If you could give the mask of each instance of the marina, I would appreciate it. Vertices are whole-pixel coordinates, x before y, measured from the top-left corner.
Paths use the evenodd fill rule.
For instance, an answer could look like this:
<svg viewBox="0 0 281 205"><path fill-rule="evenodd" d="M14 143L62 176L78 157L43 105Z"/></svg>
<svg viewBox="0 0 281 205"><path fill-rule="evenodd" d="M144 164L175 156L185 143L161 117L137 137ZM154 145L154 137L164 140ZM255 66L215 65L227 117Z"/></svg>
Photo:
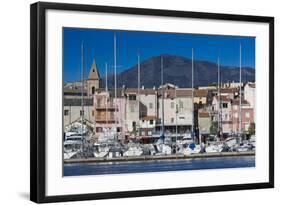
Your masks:
<svg viewBox="0 0 281 205"><path fill-rule="evenodd" d="M168 55L162 55L155 57L158 70L157 78L159 85L145 88L142 83L146 80L142 74L145 67L141 61L141 53L137 52L135 57L137 62L133 70L136 83L136 87L120 86L121 77L118 72L118 40L115 32L113 35L113 58L112 65L104 61L104 72L103 85L100 81L100 76L95 57L89 72L88 78L85 78L85 47L84 42L81 43L80 58L81 62L80 73L80 81L66 84L64 90L64 131L63 150L65 176L76 175L112 173L125 173L124 167L129 168L126 173L135 172L149 171L152 166L155 171L176 170L182 170L247 167L255 166L255 154L256 144L254 114L255 82L242 82L242 44L239 45L239 52L238 82L223 82L221 59L219 54L213 68L215 79L214 85L200 86L194 82L201 76L195 78L197 61L194 60L195 52L191 47L191 57L188 61L189 68L185 71L191 79L179 87L177 81L181 76L168 79L167 74L167 61L179 61L179 57Z"/></svg>

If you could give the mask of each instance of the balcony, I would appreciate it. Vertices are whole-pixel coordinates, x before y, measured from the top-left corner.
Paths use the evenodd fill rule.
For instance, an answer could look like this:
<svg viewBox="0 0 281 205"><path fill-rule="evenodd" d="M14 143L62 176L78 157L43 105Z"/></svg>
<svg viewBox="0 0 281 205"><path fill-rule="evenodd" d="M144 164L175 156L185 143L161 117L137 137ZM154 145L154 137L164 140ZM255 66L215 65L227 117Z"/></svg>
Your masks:
<svg viewBox="0 0 281 205"><path fill-rule="evenodd" d="M95 108L98 110L106 110L104 109L113 110L118 110L117 104L116 106L113 102L108 102L107 104L105 103L97 103L95 104Z"/></svg>
<svg viewBox="0 0 281 205"><path fill-rule="evenodd" d="M114 123L116 122L116 118L115 117L114 112L109 112L105 113L103 110L102 112L98 112L96 116L95 121L99 123Z"/></svg>
<svg viewBox="0 0 281 205"><path fill-rule="evenodd" d="M116 123L117 122L115 118L113 117L107 117L107 118L103 116L99 117L96 117L95 120L97 123L107 123L105 122L110 123Z"/></svg>

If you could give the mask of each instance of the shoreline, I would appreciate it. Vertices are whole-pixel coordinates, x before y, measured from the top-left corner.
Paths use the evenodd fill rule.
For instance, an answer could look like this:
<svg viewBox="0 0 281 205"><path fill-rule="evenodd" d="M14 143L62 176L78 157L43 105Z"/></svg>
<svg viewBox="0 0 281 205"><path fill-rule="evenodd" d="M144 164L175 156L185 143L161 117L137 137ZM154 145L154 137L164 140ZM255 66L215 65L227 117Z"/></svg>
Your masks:
<svg viewBox="0 0 281 205"><path fill-rule="evenodd" d="M205 158L226 157L247 156L253 156L255 155L255 151L248 151L244 152L228 152L208 153L202 153L187 155L174 155L144 156L138 156L126 157L106 158L97 158L93 157L93 158L73 159L69 159L62 161L66 164L72 164L91 163L95 163L116 162L129 162L136 161L134 162L145 161L161 160L186 159L196 159Z"/></svg>

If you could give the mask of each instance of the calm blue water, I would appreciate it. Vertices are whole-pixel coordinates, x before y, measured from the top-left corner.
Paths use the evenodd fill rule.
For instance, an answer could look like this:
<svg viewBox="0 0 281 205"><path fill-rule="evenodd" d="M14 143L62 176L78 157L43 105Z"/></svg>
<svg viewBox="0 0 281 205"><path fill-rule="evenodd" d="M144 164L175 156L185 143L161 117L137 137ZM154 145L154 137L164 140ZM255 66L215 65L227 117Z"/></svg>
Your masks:
<svg viewBox="0 0 281 205"><path fill-rule="evenodd" d="M64 176L94 175L109 174L133 173L171 171L188 170L210 169L227 168L253 167L255 166L255 156L240 156L238 157L222 157L216 158L194 159L172 160L168 160L132 162L109 162L105 163L75 164L64 164Z"/></svg>

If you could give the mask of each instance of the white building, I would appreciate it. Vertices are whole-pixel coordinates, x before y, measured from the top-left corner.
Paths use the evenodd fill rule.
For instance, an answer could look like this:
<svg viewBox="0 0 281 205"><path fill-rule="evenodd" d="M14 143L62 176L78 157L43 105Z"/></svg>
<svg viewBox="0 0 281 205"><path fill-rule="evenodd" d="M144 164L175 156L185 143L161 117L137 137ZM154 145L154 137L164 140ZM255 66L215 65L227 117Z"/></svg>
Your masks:
<svg viewBox="0 0 281 205"><path fill-rule="evenodd" d="M162 109L162 90L159 90L158 95L158 102L159 106L158 111L158 119L156 127L156 132L161 132L162 126L162 110L164 110L164 121L165 133L175 134L177 129L178 134L183 134L191 131L193 116L193 108L192 103L193 105L192 94L192 89L184 88L165 88L164 95L164 109Z"/></svg>
<svg viewBox="0 0 281 205"><path fill-rule="evenodd" d="M250 82L246 84L244 88L244 99L248 101L250 105L251 108L254 108L255 106L255 83L250 83Z"/></svg>

